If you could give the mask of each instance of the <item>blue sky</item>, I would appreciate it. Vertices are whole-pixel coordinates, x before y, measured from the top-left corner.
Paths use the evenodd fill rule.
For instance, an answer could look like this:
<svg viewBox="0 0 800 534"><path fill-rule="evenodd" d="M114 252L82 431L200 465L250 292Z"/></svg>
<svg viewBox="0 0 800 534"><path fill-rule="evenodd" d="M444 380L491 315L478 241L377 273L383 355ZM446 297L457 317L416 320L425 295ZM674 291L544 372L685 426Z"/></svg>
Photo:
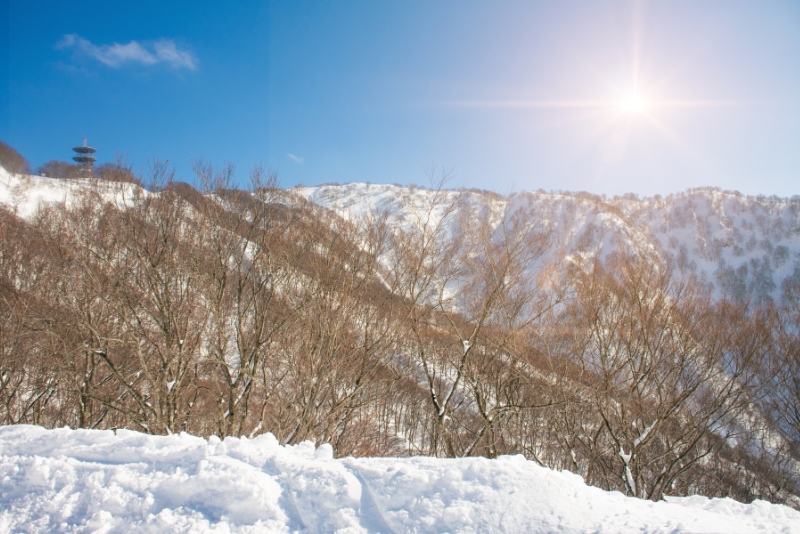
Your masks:
<svg viewBox="0 0 800 534"><path fill-rule="evenodd" d="M111 161L116 150L126 153L136 169L146 170L148 158L169 159L180 179L192 182L191 158L202 158L215 163L234 162L243 185L251 165L261 162L278 170L282 185L359 181L425 184L431 167L452 169L452 186L476 187L504 192L544 188L612 194L665 194L707 184L754 194L800 195L800 1L780 1L505 1L467 0L219 2L45 2L13 0L8 8L8 42L7 87L1 88L0 136L37 166L51 159L68 160L84 135L98 151L99 162Z"/></svg>

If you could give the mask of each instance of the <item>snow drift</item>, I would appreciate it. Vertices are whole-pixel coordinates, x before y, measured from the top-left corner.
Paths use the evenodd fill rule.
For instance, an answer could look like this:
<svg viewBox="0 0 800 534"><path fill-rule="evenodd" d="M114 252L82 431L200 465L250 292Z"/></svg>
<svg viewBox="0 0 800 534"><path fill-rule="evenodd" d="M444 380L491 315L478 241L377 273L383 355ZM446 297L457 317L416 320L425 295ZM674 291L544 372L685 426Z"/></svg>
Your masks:
<svg viewBox="0 0 800 534"><path fill-rule="evenodd" d="M55 429L21 425L0 428L0 532L194 532L423 533L446 532L518 533L626 532L649 533L800 533L800 511L760 501L745 505L729 499L710 499L703 497L671 498L666 502L648 502L586 486L576 474L551 471L519 456L446 460L430 458L333 458L331 446L305 442L295 446L281 446L270 433L251 439L204 439L188 435L152 436L125 430L111 431Z"/></svg>

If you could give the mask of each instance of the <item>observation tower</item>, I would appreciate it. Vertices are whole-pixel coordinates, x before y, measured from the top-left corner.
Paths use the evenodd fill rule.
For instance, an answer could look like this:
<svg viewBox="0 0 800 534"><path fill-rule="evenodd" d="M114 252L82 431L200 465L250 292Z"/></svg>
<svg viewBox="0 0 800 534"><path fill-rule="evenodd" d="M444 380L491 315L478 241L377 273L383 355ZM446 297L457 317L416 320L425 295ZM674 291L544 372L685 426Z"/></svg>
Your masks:
<svg viewBox="0 0 800 534"><path fill-rule="evenodd" d="M82 177L90 178L94 176L93 167L93 163L98 160L90 154L97 152L96 148L88 147L86 138L84 136L83 141L83 146L76 147L72 149L79 155L71 158L82 165L81 174Z"/></svg>

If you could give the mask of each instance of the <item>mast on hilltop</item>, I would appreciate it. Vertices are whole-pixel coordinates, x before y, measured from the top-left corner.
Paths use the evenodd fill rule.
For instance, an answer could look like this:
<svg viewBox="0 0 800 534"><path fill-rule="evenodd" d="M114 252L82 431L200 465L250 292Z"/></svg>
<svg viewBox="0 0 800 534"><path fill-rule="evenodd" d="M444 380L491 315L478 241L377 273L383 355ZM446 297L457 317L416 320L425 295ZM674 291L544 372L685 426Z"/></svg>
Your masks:
<svg viewBox="0 0 800 534"><path fill-rule="evenodd" d="M88 147L86 138L84 136L83 141L83 146L76 147L72 149L79 155L73 157L72 159L82 165L81 174L82 177L90 178L94 176L93 167L93 163L98 160L90 154L97 152L96 148Z"/></svg>

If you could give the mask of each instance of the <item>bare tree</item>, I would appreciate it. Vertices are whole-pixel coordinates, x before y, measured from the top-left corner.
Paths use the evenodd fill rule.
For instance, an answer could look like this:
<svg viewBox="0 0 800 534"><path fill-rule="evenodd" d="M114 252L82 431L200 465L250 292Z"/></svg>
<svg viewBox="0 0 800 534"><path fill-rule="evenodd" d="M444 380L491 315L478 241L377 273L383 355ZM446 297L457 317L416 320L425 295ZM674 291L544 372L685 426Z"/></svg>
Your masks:
<svg viewBox="0 0 800 534"><path fill-rule="evenodd" d="M291 409L285 415L285 429L280 432L286 442L295 442L313 438L331 442L338 453L348 454L361 445L359 436L375 392L376 379L387 366L396 342L393 312L393 293L379 276L379 261L384 251L388 235L384 217L376 216L351 222L306 204L303 219L308 223L297 227L296 240L302 245L296 260L296 274L292 277L287 295L293 311L292 335L284 346L287 369L285 399Z"/></svg>
<svg viewBox="0 0 800 534"><path fill-rule="evenodd" d="M51 160L36 168L36 174L50 178L74 179L83 177L82 172L83 166L79 164L74 164L57 160Z"/></svg>
<svg viewBox="0 0 800 534"><path fill-rule="evenodd" d="M591 457L579 459L586 476L602 476L604 480L591 479L586 481L612 487L618 487L635 496L657 500L672 492L677 480L715 449L714 435L730 436L731 423L746 407L754 377L753 367L765 345L758 342L759 330L749 331L750 343L740 336L730 338L742 326L734 310L709 308L709 298L691 281L673 282L670 268L655 256L624 250L610 256L606 264L595 263L587 272L577 273L578 298L571 307L576 319L576 356L581 363L599 425L589 431L583 450L591 451Z"/></svg>
<svg viewBox="0 0 800 534"><path fill-rule="evenodd" d="M406 327L409 333L408 351L427 386L430 411L428 415L433 431L429 436L431 454L441 452L450 457L472 454L480 444L487 455L495 454L504 419L515 413L541 407L551 403L526 392L521 398L521 383L533 384L522 352L515 354L522 334L544 316L555 300L536 290L536 283L546 278L540 268L549 244L549 231L537 215L523 209L510 213L496 213L489 202L466 206L463 199L443 190L440 184L415 212L404 231L396 233L391 251L392 274L402 298Z"/></svg>
<svg viewBox="0 0 800 534"><path fill-rule="evenodd" d="M4 168L11 174L15 174L19 175L24 174L30 174L31 170L29 162L14 148L2 141L0 141L0 165Z"/></svg>
<svg viewBox="0 0 800 534"><path fill-rule="evenodd" d="M287 284L288 268L283 240L294 222L295 217L287 217L285 207L278 203L277 175L257 166L252 170L249 194L233 190L234 167L230 164L217 171L209 164L198 161L193 166L207 196L195 207L202 216L201 237L209 252L202 267L204 300L211 313L206 344L208 353L213 363L213 386L218 414L217 431L220 436L241 435L249 421L251 395L263 376L264 366L273 364L277 335L289 317L285 307L278 303L280 288ZM264 399L270 397L270 391L261 389L260 396ZM255 428L248 429L251 433L263 429L260 420Z"/></svg>
<svg viewBox="0 0 800 534"><path fill-rule="evenodd" d="M123 409L135 426L148 432L162 434L186 429L201 390L197 374L204 329L209 316L199 291L198 255L203 255L203 249L189 203L172 189L173 173L165 164L156 160L151 166L151 188L161 190L157 196L140 189L134 191L130 209L120 212L120 219L112 230L119 245L118 280L115 297L118 315L127 337L113 341L133 352L134 357L113 358L110 349L97 352L127 395L128 403Z"/></svg>
<svg viewBox="0 0 800 534"><path fill-rule="evenodd" d="M2 406L0 420L4 424L26 423L31 424L50 425L57 421L64 422L57 406L62 399L58 398L59 376L53 355L42 336L43 327L41 318L50 305L38 297L37 286L51 268L48 262L41 238L33 227L22 221L4 208L0 208L0 399ZM48 418L48 411L55 416Z"/></svg>

